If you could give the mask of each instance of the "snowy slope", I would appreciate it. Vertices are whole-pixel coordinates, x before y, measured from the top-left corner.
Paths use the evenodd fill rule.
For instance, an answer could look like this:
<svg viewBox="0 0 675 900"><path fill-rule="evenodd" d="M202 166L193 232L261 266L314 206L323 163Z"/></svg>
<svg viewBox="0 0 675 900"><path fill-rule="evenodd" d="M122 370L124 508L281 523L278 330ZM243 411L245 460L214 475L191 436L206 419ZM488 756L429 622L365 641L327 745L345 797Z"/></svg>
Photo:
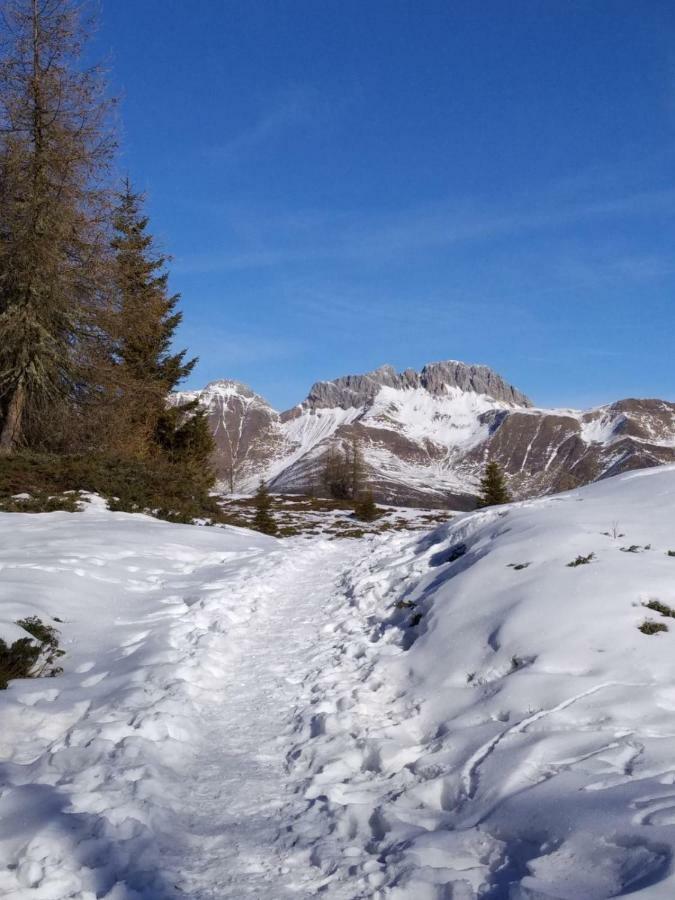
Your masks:
<svg viewBox="0 0 675 900"><path fill-rule="evenodd" d="M675 608L675 527L675 466L627 474L569 494L466 515L421 539L390 538L348 575L349 610L335 606L337 647L349 636L350 651L341 658L340 673L324 674L331 695L319 698L298 753L307 770L306 797L314 803L301 832L334 886L334 896L405 898L409 900L486 897L508 900L595 900L628 895L653 899L675 897L675 622L643 607L652 598ZM645 619L672 625L669 632L649 636L637 630ZM569 567L569 561L592 554L589 564ZM340 893L348 878L353 893Z"/></svg>
<svg viewBox="0 0 675 900"><path fill-rule="evenodd" d="M675 607L675 532L675 466L632 473L566 495L467 515L421 539L395 538L366 559L348 580L353 607L337 628L352 635L352 646L331 701L321 699L321 734L306 743L307 798L325 798L315 814L315 857L339 884L349 865L355 897L376 896L418 900L473 897L584 900L622 896L675 897L675 622L643 607L652 598ZM648 636L637 629L646 618L672 625L670 632ZM590 564L568 567L570 560L594 553Z"/></svg>
<svg viewBox="0 0 675 900"><path fill-rule="evenodd" d="M178 526L102 509L95 497L83 514L0 515L1 634L15 638L14 619L31 614L61 619L65 674L55 679L14 682L0 696L0 896L16 900L279 900L323 896L332 900L599 900L621 896L665 900L675 894L675 620L644 608L651 599L675 608L675 466L633 472L567 494L464 515L424 536L392 533L336 542L321 536L276 541L242 530ZM673 627L648 636L637 629L647 619ZM594 554L587 564L570 567L568 562Z"/></svg>
<svg viewBox="0 0 675 900"><path fill-rule="evenodd" d="M18 636L13 621L35 613L46 622L61 618L64 675L51 679L15 681L0 696L0 746L2 791L0 797L0 895L7 900L58 900L62 898L126 900L172 898L177 877L162 855L186 859L187 851L180 845L181 782L192 770L200 745L198 736L217 685L230 677L235 649L228 639L251 617L256 603L241 604L237 591L238 581L274 553L276 542L248 532L172 525L142 516L107 512L95 497L82 514L0 514L0 634L10 640Z"/></svg>

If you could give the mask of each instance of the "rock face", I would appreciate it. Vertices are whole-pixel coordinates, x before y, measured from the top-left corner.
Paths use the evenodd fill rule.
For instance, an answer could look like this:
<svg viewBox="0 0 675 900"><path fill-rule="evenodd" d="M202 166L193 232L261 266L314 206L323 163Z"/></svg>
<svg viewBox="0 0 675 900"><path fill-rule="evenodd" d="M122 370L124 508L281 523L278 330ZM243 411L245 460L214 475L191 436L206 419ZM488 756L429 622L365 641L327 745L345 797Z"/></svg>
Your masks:
<svg viewBox="0 0 675 900"><path fill-rule="evenodd" d="M285 442L279 414L266 401L247 386L236 381L223 380L209 383L203 390L178 393L174 395L176 402L184 402L197 399L207 413L217 447L214 459L216 473L224 488L233 494L241 485L247 484L256 479L266 470L269 460L284 452Z"/></svg>
<svg viewBox="0 0 675 900"><path fill-rule="evenodd" d="M410 369L398 374L390 365L363 375L352 375L313 385L305 401L281 415L248 387L232 381L215 382L202 391L181 394L183 399L197 399L207 409L218 447L215 463L223 488L229 492L250 492L261 476L278 492L300 493L313 489L320 493L324 458L330 447L347 444L356 434L362 447L370 483L379 502L430 507L465 509L475 506L476 486L486 458L496 458L506 471L512 493L516 498L555 492L632 469L675 462L675 404L660 400L627 399L588 411L536 409L526 396L487 367L451 361L427 364L419 373Z"/></svg>
<svg viewBox="0 0 675 900"><path fill-rule="evenodd" d="M344 409L364 406L373 401L382 387L401 390L422 388L433 396L441 396L453 387L462 391L485 395L499 401L528 407L532 405L529 399L486 366L469 365L456 361L447 361L428 364L420 372L410 369L398 374L393 367L386 365L364 375L348 375L332 381L315 383L301 407L308 409L338 407Z"/></svg>

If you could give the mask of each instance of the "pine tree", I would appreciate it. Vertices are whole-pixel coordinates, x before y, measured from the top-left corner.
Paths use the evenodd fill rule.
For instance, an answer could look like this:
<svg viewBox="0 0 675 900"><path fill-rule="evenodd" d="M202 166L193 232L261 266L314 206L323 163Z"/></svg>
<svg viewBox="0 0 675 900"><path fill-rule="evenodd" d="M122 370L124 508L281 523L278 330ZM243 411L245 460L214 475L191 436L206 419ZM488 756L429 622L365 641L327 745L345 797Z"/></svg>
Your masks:
<svg viewBox="0 0 675 900"><path fill-rule="evenodd" d="M102 183L115 145L106 124L111 103L103 97L103 83L98 69L81 70L79 62L86 35L75 0L4 0L2 24L4 40L0 49L0 452L7 453L24 443L39 442L49 430L55 407L76 404L89 389L83 377L88 353L100 334L99 309L104 302L102 263L105 257L104 211L106 194Z"/></svg>
<svg viewBox="0 0 675 900"><path fill-rule="evenodd" d="M254 500L256 510L253 525L254 529L264 534L270 535L274 535L278 532L278 528L271 511L272 500L264 480L261 479Z"/></svg>
<svg viewBox="0 0 675 900"><path fill-rule="evenodd" d="M483 476L480 483L479 506L484 507L509 503L511 499L506 483L504 473L499 464L495 460L491 460L486 463Z"/></svg>
<svg viewBox="0 0 675 900"><path fill-rule="evenodd" d="M186 351L172 352L172 341L183 314L177 310L180 295L171 295L168 290L167 257L155 251L153 238L147 231L149 219L142 211L144 197L133 191L128 178L119 195L113 221L115 307L110 327L114 347L113 394L118 411L116 432L122 449L135 455L148 455L159 447L170 452L186 455L191 446L205 445L205 423L195 404L167 407L169 393L194 369L197 359L185 360ZM183 434L172 434L182 428Z"/></svg>

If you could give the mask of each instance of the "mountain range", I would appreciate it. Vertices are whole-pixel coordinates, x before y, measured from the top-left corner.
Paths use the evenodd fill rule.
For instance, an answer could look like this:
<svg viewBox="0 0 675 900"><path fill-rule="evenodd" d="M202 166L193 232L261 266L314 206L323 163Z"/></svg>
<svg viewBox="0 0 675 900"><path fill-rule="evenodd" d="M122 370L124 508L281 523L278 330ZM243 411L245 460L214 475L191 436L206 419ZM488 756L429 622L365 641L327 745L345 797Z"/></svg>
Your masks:
<svg viewBox="0 0 675 900"><path fill-rule="evenodd" d="M272 491L290 493L320 492L324 458L331 447L345 445L357 435L363 454L369 483L378 501L407 506L462 509L475 507L478 480L487 457L495 459L503 466L514 498L558 492L629 470L675 462L675 403L657 399L625 399L585 411L541 408L487 366L446 361L427 364L419 372L409 369L400 373L386 365L364 375L351 375L314 384L304 402L281 413L248 386L232 380L214 381L201 390L177 393L173 401L197 400L207 413L217 445L214 463L222 491L249 494L263 477Z"/></svg>

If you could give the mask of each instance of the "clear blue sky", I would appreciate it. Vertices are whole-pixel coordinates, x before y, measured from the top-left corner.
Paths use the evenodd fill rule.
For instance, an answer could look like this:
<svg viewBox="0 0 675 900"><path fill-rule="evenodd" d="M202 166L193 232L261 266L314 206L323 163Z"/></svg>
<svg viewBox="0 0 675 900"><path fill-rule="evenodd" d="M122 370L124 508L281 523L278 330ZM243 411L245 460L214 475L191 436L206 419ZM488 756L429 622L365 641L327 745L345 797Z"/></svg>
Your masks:
<svg viewBox="0 0 675 900"><path fill-rule="evenodd" d="M191 387L223 376L245 380L281 409L303 399L311 382L390 363L401 369L448 357L489 364L541 404L586 406L625 396L675 397L675 6L672 0L148 0L101 0L101 24L93 50L109 58L111 87L122 95L122 167L148 193L153 229L173 257L171 286L182 293L185 322L179 339L201 358Z"/></svg>

